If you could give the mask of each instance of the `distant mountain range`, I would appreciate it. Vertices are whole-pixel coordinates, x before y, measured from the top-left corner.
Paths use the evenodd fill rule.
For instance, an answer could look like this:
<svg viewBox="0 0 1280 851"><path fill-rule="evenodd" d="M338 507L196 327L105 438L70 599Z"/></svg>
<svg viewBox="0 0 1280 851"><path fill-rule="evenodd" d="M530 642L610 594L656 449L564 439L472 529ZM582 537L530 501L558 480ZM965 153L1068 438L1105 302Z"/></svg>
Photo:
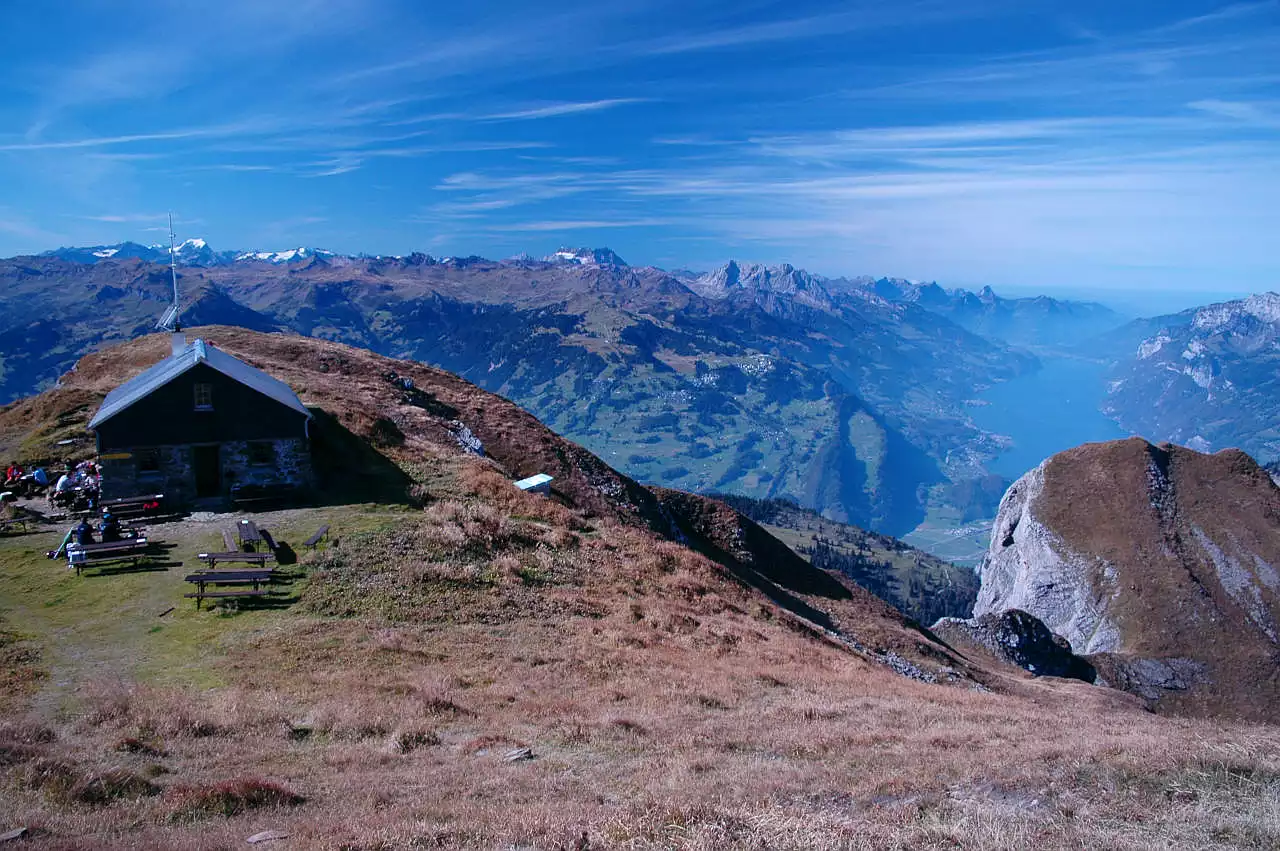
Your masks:
<svg viewBox="0 0 1280 851"><path fill-rule="evenodd" d="M1241 300L1216 304L1129 324L1110 336L1117 358L1104 411L1130 430L1206 451L1236 446L1264 461L1280 459L1280 293L1264 293Z"/></svg>
<svg viewBox="0 0 1280 851"><path fill-rule="evenodd" d="M259 261L278 264L319 257L338 257L335 253L319 249L301 247L280 251L214 251L203 238L186 239L173 247L173 254L177 263L184 266L208 267L243 262ZM124 242L119 244L84 247L64 247L41 253L40 257L53 257L78 263L92 263L112 259L118 260L135 259L156 263L169 263L170 247L162 244L145 245L132 242Z"/></svg>
<svg viewBox="0 0 1280 851"><path fill-rule="evenodd" d="M385 354L435 363L518 402L551 426L639 479L686 490L731 492L758 498L786 498L827 517L901 535L927 519L944 525L993 515L1000 495L987 466L1008 440L983 430L970 417L974 396L994 383L1035 373L1041 356L1068 351L1125 320L1101 305L1041 297L1012 299L893 278L827 278L794 267L731 262L703 274L629 265L611 249L564 248L541 259L344 255L317 249L218 252L198 238L176 247L185 322L289 331L351 343ZM0 403L49 385L87 349L150 331L169 299L168 248L124 243L0 260Z"/></svg>

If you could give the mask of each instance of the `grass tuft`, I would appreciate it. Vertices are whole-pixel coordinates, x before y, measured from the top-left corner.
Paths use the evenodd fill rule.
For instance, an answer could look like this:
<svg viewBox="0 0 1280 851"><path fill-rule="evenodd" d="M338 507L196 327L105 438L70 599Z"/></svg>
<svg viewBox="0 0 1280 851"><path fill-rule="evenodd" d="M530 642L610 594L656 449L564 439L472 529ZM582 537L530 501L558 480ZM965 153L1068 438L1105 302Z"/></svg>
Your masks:
<svg viewBox="0 0 1280 851"><path fill-rule="evenodd" d="M171 817L178 820L215 816L234 816L245 812L271 807L299 805L305 801L304 797L278 783L257 778L241 778L208 785L175 787L166 794L166 799L170 806Z"/></svg>

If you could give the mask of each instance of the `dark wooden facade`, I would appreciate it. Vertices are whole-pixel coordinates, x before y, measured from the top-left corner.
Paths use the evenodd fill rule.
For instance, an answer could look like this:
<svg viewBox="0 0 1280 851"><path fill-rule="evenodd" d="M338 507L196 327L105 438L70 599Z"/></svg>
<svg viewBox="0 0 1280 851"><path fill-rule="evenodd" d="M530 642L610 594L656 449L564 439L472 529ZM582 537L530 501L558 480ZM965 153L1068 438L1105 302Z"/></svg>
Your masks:
<svg viewBox="0 0 1280 851"><path fill-rule="evenodd" d="M97 426L97 445L100 455L141 447L221 443L233 441L252 441L307 437L307 416L204 364L198 364ZM209 404L206 410L196 407L196 384L209 387Z"/></svg>

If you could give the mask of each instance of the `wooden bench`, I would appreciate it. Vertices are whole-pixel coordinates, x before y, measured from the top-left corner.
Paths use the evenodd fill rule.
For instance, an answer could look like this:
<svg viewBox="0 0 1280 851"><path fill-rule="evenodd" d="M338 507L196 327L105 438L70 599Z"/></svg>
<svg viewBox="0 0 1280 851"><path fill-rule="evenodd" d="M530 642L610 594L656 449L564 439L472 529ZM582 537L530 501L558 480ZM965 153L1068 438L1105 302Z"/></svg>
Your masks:
<svg viewBox="0 0 1280 851"><path fill-rule="evenodd" d="M100 501L98 507L103 510L107 510L121 518L160 514L164 497L163 493L130 497L118 498Z"/></svg>
<svg viewBox="0 0 1280 851"><path fill-rule="evenodd" d="M327 524L319 528L314 534L303 542L303 546L313 549L327 536L330 528Z"/></svg>
<svg viewBox="0 0 1280 851"><path fill-rule="evenodd" d="M240 563L265 565L268 560L273 558L272 553L258 552L229 551L220 553L208 552L197 553L197 558L205 562L211 570L220 562L229 563Z"/></svg>
<svg viewBox="0 0 1280 851"><path fill-rule="evenodd" d="M300 491L296 485L281 483L279 484L238 484L232 486L230 494L232 505L238 508L245 508L251 506L259 508L284 504L296 501Z"/></svg>
<svg viewBox="0 0 1280 851"><path fill-rule="evenodd" d="M206 571L194 573L184 577L184 581L195 584L198 589L193 593L184 594L184 598L195 600L198 611L204 598L214 598L254 597L269 594L270 590L263 587L275 581L275 574L273 568L250 570ZM250 586L231 590L209 591L208 586Z"/></svg>
<svg viewBox="0 0 1280 851"><path fill-rule="evenodd" d="M228 528L223 528L221 531L225 551L233 551L237 549L236 542L233 534Z"/></svg>
<svg viewBox="0 0 1280 851"><path fill-rule="evenodd" d="M68 566L74 568L78 576L84 568L115 561L130 561L136 565L141 558L148 555L149 541L145 536L115 542L88 544L69 544L67 550Z"/></svg>
<svg viewBox="0 0 1280 851"><path fill-rule="evenodd" d="M22 532L25 533L29 530L27 526L28 517L21 515L6 519L0 519L0 533L9 533L17 529L19 525L22 527Z"/></svg>

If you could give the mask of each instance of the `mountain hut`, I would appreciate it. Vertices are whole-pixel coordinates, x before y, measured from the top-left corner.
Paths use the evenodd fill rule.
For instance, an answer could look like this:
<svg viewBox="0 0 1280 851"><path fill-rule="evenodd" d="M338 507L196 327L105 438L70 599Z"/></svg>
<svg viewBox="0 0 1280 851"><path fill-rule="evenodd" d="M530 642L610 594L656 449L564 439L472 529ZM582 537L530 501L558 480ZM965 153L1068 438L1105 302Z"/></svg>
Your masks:
<svg viewBox="0 0 1280 851"><path fill-rule="evenodd" d="M312 415L287 384L199 339L188 344L181 335L175 335L171 355L109 393L88 426L95 433L102 474L102 499L111 499L163 492L167 504L174 507L217 506L240 494L294 495L308 490L313 484L309 432Z"/></svg>

